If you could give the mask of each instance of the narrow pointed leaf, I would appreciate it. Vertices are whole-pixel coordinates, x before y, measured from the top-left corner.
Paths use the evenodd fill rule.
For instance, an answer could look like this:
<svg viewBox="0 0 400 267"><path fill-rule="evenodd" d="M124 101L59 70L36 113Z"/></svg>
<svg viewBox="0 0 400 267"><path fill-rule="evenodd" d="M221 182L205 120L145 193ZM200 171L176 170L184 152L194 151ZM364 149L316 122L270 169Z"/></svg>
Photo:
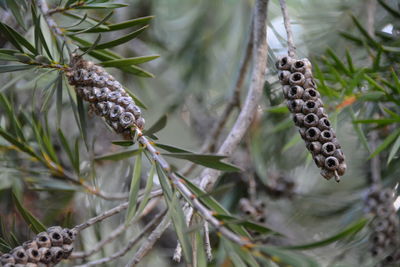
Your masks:
<svg viewBox="0 0 400 267"><path fill-rule="evenodd" d="M142 151L141 149L135 159L134 169L133 173L133 177L131 181L130 191L129 196L129 203L128 207L126 220L126 224L128 224L135 214L136 210L138 192L139 192L141 174L142 162Z"/></svg>
<svg viewBox="0 0 400 267"><path fill-rule="evenodd" d="M78 34L87 33L89 31L97 28L104 24L113 14L113 11L112 11L108 14L101 20L96 24L90 27L89 28L74 32L73 34L75 35Z"/></svg>
<svg viewBox="0 0 400 267"><path fill-rule="evenodd" d="M385 149L392 143L394 142L394 140L400 136L400 129L398 129L395 131L385 138L385 139L376 149L370 156L369 159L373 158Z"/></svg>
<svg viewBox="0 0 400 267"><path fill-rule="evenodd" d="M0 73L12 72L16 71L20 71L34 68L36 66L30 65L3 65L1 66L0 67Z"/></svg>
<svg viewBox="0 0 400 267"><path fill-rule="evenodd" d="M95 49L105 49L117 46L127 42L135 38L145 30L148 26L145 26L133 32L122 37L106 43L98 44Z"/></svg>
<svg viewBox="0 0 400 267"><path fill-rule="evenodd" d="M223 156L215 155L202 154L184 153L163 153L164 156L171 157L188 160L192 162L206 167L215 169L223 171L229 171L233 172L242 170L240 168L232 164L223 162L221 160L227 157Z"/></svg>
<svg viewBox="0 0 400 267"><path fill-rule="evenodd" d="M137 215L140 215L145 208L150 198L150 194L153 187L154 178L155 168L156 170L155 163L154 165L153 163L146 181L147 179L146 184L143 195L143 198L137 210Z"/></svg>
<svg viewBox="0 0 400 267"><path fill-rule="evenodd" d="M15 40L15 41L26 48L35 55L37 54L37 51L29 41L19 33L12 28L5 24L1 23L8 31L12 36Z"/></svg>
<svg viewBox="0 0 400 267"><path fill-rule="evenodd" d="M13 191L13 200L20 214L24 219L25 221L29 226L32 230L34 232L37 234L41 232L46 231L46 227L33 215L26 209L24 207L24 205L23 205Z"/></svg>
<svg viewBox="0 0 400 267"><path fill-rule="evenodd" d="M105 155L95 157L96 162L97 161L106 160L119 160L131 157L136 155L140 153L140 150L138 149L133 149L131 150L127 150L119 152L107 154Z"/></svg>
<svg viewBox="0 0 400 267"><path fill-rule="evenodd" d="M399 135L396 140L391 149L388 159L387 164L389 164L395 156L398 151L400 147L400 135Z"/></svg>
<svg viewBox="0 0 400 267"><path fill-rule="evenodd" d="M152 135L163 129L166 126L167 122L167 115L164 115L156 121L148 130L144 131L144 134L148 136Z"/></svg>
<svg viewBox="0 0 400 267"><path fill-rule="evenodd" d="M156 146L162 149L172 153L193 153L191 152L174 146L158 143L157 143Z"/></svg>
<svg viewBox="0 0 400 267"><path fill-rule="evenodd" d="M128 6L127 4L109 3L97 3L93 4L85 5L75 7L75 9L114 9Z"/></svg>
<svg viewBox="0 0 400 267"><path fill-rule="evenodd" d="M100 66L101 65L105 67L121 67L129 65L135 65L147 62L155 59L159 57L159 55L152 55L150 56L144 56L129 58L119 59L101 62Z"/></svg>
<svg viewBox="0 0 400 267"><path fill-rule="evenodd" d="M85 31L87 32L85 33L90 33L107 32L120 30L139 25L147 24L150 20L154 18L154 16L145 16L147 17L143 17L130 20L126 21L116 24L106 24L107 28L97 28ZM73 31L80 31L78 30L70 30Z"/></svg>

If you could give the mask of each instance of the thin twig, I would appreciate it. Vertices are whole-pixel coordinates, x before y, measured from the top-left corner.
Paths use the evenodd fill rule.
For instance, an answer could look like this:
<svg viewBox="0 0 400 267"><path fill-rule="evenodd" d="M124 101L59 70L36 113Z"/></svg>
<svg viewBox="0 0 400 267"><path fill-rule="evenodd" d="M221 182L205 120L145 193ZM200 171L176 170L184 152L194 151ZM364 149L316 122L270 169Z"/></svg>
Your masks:
<svg viewBox="0 0 400 267"><path fill-rule="evenodd" d="M203 225L204 231L204 243L206 255L209 262L211 262L213 257L212 255L212 251L209 234L209 228L208 223L206 220Z"/></svg>
<svg viewBox="0 0 400 267"><path fill-rule="evenodd" d="M286 1L284 0L279 0L282 12L284 23L287 35L288 55L291 57L295 57L296 53L295 54L296 48L294 44L293 33L292 33L290 20L287 9Z"/></svg>
<svg viewBox="0 0 400 267"><path fill-rule="evenodd" d="M111 209L106 211L99 215L92 218L91 218L85 222L74 227L73 230L79 232L93 225L94 224L104 220L128 208L129 202L125 202ZM150 197L151 198L157 197L162 195L162 189L158 189L151 192ZM139 202L143 199L143 195L138 196L138 202Z"/></svg>
<svg viewBox="0 0 400 267"><path fill-rule="evenodd" d="M86 263L86 264L75 266L78 267L98 266L100 265L114 260L118 258L123 256L131 249L149 232L156 226L166 213L166 210L163 210L154 217L140 232L137 236L130 241L128 243L125 247L108 257L106 257Z"/></svg>
<svg viewBox="0 0 400 267"><path fill-rule="evenodd" d="M128 223L123 222L104 239L99 242L92 248L88 251L80 251L72 253L72 255L68 258L71 259L86 258L96 253L102 249L105 246L110 243L129 228L132 224L137 222L155 208L161 198L160 197L156 197L156 198L151 199L139 216L127 224Z"/></svg>
<svg viewBox="0 0 400 267"><path fill-rule="evenodd" d="M190 226L191 221L193 214L193 210L190 205L189 203L186 203L183 208L183 210L185 214L185 222L187 226ZM174 261L179 262L181 261L182 253L182 248L180 243L178 240L177 246L174 253L173 258Z"/></svg>
<svg viewBox="0 0 400 267"><path fill-rule="evenodd" d="M137 250L135 254L131 259L126 265L125 267L131 267L136 266L151 249L167 228L170 226L171 222L170 217L166 215L162 220L157 226L154 231L150 234L142 246Z"/></svg>

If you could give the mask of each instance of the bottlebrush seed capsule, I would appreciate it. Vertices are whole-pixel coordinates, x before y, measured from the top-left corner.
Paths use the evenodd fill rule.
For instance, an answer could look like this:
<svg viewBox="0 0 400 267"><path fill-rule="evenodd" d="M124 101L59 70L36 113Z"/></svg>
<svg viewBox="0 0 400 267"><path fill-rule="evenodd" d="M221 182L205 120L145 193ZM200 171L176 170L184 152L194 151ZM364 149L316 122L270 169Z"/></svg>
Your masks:
<svg viewBox="0 0 400 267"><path fill-rule="evenodd" d="M102 116L109 125L118 133L122 133L127 137L130 132L129 127L136 127L140 129L144 129L144 120L141 116L141 112L133 100L114 77L106 72L102 67L96 65L92 62L84 60L81 56L73 55L70 63L70 67L65 73L70 84L74 86L78 96L92 104L90 106L97 115Z"/></svg>
<svg viewBox="0 0 400 267"><path fill-rule="evenodd" d="M14 258L16 263L25 264L28 262L28 256L26 252L23 248L24 247L20 246L15 248L12 250L12 255Z"/></svg>
<svg viewBox="0 0 400 267"><path fill-rule="evenodd" d="M345 159L339 143L327 115L324 110L320 94L316 88L317 87L312 74L312 65L308 59L304 59L296 60L287 56L283 56L276 62L276 66L279 70L278 77L283 87L283 94L287 102L288 109L293 113L293 121L299 128L300 135L306 143L306 147L313 155L314 160L316 164L321 169L321 175L327 179L334 177L338 181L345 173L347 167L344 161Z"/></svg>
<svg viewBox="0 0 400 267"><path fill-rule="evenodd" d="M385 263L400 263L400 258L397 254L396 248L398 248L400 244L398 232L399 220L396 210L393 204L394 202L394 195L392 190L388 188L385 189L378 185L372 185L365 199L366 210L375 216L369 225L371 231L370 240L370 251L373 256L381 256L385 254L386 258L384 260Z"/></svg>
<svg viewBox="0 0 400 267"><path fill-rule="evenodd" d="M0 263L2 264L6 264L8 263L13 264L15 263L15 259L14 258L11 254L7 253L3 254L0 258Z"/></svg>

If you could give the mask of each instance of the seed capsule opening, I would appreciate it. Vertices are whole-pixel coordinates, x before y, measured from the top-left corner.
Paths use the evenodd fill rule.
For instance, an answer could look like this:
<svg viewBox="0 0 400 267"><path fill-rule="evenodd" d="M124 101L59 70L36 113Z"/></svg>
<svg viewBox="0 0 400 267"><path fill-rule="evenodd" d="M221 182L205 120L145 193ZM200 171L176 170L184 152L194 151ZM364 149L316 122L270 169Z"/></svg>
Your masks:
<svg viewBox="0 0 400 267"><path fill-rule="evenodd" d="M325 167L330 170L336 170L339 165L339 163L337 159L336 158L331 156L332 157L328 157L325 161Z"/></svg>

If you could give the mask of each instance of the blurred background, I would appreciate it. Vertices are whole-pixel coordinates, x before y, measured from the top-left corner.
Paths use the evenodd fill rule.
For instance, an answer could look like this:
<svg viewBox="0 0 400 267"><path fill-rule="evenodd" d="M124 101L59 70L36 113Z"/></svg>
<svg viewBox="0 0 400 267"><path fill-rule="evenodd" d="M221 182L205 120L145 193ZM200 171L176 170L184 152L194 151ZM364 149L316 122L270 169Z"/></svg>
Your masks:
<svg viewBox="0 0 400 267"><path fill-rule="evenodd" d="M399 118L400 85L393 82L399 74L400 32L400 3L396 0L375 1L371 0L287 0L299 59L307 56L311 60L323 100L346 157L348 171L339 184L323 179L299 135L284 104L275 64L276 58L287 53L285 32L279 2L274 0L269 3L267 36L269 48L267 72L263 98L251 127L240 147L233 156L233 162L244 169L244 173L227 173L222 176L213 194L227 209L240 217L258 221L286 236L257 236L261 243L272 245L297 245L311 243L334 235L366 216L364 204L366 193L373 180L371 175L377 165L371 164L370 155L377 150L379 182L382 186L397 189L400 176L398 150L400 145L398 128ZM140 37L113 49L124 57L156 54L160 57L141 66L155 75L155 79L139 77L113 69L109 70L123 84L135 93L148 107L143 113L149 127L166 113L168 120L166 127L157 133L160 143L173 145L194 152L199 151L211 128L232 96L250 34L253 1L247 0L198 1L194 0L125 0L130 6L117 9L110 20L114 23L143 16L154 16L149 28ZM8 150L6 140L0 142L0 209L2 226L1 239L27 240L33 235L16 210L11 195L12 190L18 193L28 209L46 225L62 224L73 226L117 204L75 191L77 187L60 180L55 180L49 171L27 160L26 156ZM82 175L106 192L128 192L133 166L132 160L126 159L115 161L95 160L99 156L122 150L110 142L121 138L109 130L102 121L94 116L87 115L87 147L83 141L65 91L61 113L56 107L54 98L50 98L46 112L51 133L56 136L55 127L61 127L68 140L76 140L80 153L80 169ZM370 232L366 227L356 235L344 236L334 243L301 251L318 262L318 266L373 266L378 261L368 253ZM46 96L44 89L51 78L34 79L38 73L22 72L1 74L0 91L10 98L16 110L26 109L41 116L40 104ZM139 266L167 266L178 265L171 259L177 243L172 227L163 236L151 253ZM122 214L82 232L80 248L89 248L125 219ZM141 230L142 223L126 231L124 237L90 258L93 259L108 255L124 246L132 235ZM215 259L210 266L232 266L216 237L212 236ZM253 218L240 209L247 200L252 205L261 205L261 217ZM240 110L235 108L216 144L222 142ZM6 7L1 11L1 21L18 28L12 15ZM240 94L241 101L246 95L252 66L251 61ZM122 266L133 254L129 253L106 266ZM69 162L59 143L55 141L54 146L62 162ZM60 25L73 24L68 18L59 15L54 17ZM102 41L114 40L124 33L120 31L102 37ZM90 17L100 18L109 12L93 10ZM178 160L170 160L178 170L187 162ZM188 177L196 177L203 168L197 167ZM1 38L0 45L9 49L10 44ZM1 109L0 122L5 124L5 112ZM143 219L145 223L153 217L152 213ZM58 1L49 1L50 6L56 6ZM374 120L393 119L382 123ZM97 36L91 35L88 39L93 41ZM65 262L63 266L72 266L71 262Z"/></svg>

